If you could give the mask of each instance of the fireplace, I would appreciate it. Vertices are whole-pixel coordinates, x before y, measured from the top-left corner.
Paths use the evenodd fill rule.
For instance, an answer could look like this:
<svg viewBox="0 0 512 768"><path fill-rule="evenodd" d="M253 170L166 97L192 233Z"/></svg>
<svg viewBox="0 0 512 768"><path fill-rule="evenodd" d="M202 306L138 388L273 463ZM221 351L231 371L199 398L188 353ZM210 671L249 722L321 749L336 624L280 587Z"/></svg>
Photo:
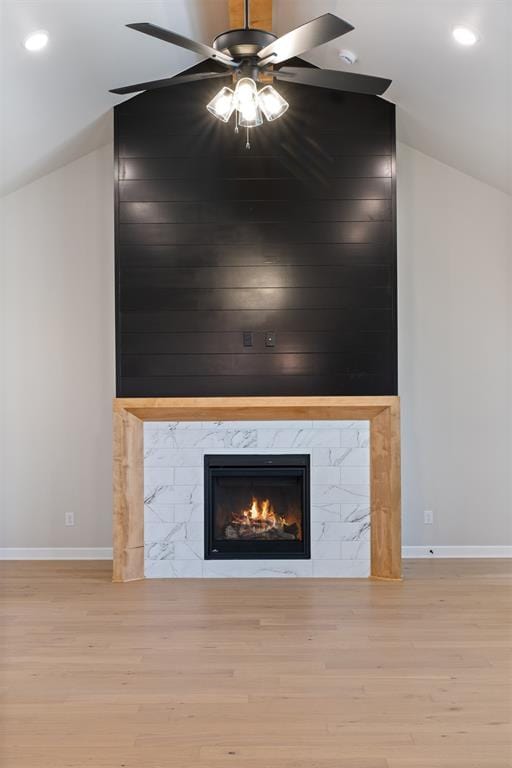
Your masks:
<svg viewBox="0 0 512 768"><path fill-rule="evenodd" d="M289 455L208 455L204 456L205 480L205 559L264 559L279 558L310 559L310 455Z"/></svg>

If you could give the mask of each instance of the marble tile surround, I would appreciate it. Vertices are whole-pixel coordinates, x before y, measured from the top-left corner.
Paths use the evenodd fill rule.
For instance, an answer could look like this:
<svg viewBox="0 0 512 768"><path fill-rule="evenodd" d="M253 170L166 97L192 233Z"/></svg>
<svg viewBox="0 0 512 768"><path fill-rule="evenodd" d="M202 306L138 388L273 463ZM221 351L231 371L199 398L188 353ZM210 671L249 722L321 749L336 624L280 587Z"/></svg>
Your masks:
<svg viewBox="0 0 512 768"><path fill-rule="evenodd" d="M369 421L284 421L226 422L148 422L144 423L145 573L146 578L240 577L368 577L370 570L369 457ZM311 560L204 560L203 458L205 454L237 454L244 453L302 453L311 455Z"/></svg>

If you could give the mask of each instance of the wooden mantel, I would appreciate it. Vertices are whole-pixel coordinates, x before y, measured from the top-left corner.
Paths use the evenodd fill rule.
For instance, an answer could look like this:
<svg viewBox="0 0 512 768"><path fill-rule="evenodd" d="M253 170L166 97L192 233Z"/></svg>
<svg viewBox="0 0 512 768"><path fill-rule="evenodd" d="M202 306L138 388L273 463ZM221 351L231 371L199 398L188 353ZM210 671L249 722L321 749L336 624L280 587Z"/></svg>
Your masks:
<svg viewBox="0 0 512 768"><path fill-rule="evenodd" d="M120 582L144 579L144 492L143 421L330 420L370 420L371 572L371 577L385 579L401 579L400 443L399 398L395 396L369 396L363 397L335 396L331 397L230 397L208 398L115 398L113 404L113 484L114 490L113 579Z"/></svg>

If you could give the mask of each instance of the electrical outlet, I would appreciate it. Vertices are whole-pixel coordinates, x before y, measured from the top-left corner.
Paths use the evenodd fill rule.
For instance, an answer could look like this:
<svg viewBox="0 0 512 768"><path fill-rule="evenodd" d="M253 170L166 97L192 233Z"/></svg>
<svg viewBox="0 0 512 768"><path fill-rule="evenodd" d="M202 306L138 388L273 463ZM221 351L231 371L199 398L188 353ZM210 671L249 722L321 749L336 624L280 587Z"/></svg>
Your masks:
<svg viewBox="0 0 512 768"><path fill-rule="evenodd" d="M424 524L427 525L432 525L433 523L433 511L429 510L425 510L424 513Z"/></svg>
<svg viewBox="0 0 512 768"><path fill-rule="evenodd" d="M66 512L65 515L65 526L74 526L75 524L74 517L74 513L72 512Z"/></svg>
<svg viewBox="0 0 512 768"><path fill-rule="evenodd" d="M274 347L276 343L276 336L274 332L268 331L265 334L265 346L268 347Z"/></svg>

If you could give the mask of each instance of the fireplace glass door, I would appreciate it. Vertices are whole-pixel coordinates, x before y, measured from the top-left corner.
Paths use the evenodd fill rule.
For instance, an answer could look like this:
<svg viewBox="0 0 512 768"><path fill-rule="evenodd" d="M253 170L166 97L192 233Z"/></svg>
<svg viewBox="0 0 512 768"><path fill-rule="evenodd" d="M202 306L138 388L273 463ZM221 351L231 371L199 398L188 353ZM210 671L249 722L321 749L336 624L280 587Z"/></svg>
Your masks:
<svg viewBox="0 0 512 768"><path fill-rule="evenodd" d="M309 510L309 456L297 455L223 456L211 455L205 457L205 559L272 558L310 558Z"/></svg>

